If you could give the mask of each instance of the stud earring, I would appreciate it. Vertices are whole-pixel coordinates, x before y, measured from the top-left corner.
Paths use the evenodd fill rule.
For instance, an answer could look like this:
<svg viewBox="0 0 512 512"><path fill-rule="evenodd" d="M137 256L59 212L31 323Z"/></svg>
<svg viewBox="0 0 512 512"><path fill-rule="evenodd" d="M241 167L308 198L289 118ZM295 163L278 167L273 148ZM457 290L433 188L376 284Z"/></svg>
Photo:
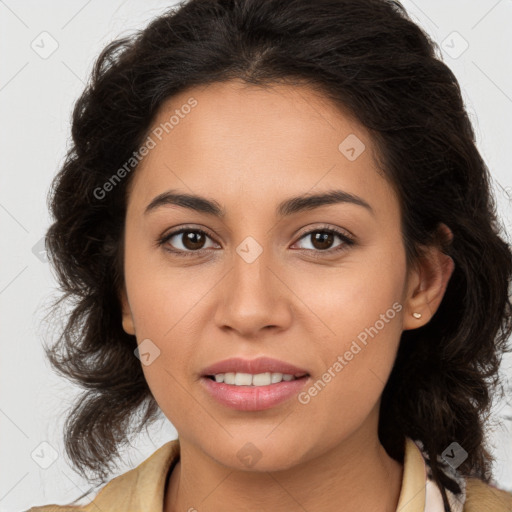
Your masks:
<svg viewBox="0 0 512 512"><path fill-rule="evenodd" d="M422 316L422 314L417 312L414 312L412 315L415 317L413 318L420 319Z"/></svg>

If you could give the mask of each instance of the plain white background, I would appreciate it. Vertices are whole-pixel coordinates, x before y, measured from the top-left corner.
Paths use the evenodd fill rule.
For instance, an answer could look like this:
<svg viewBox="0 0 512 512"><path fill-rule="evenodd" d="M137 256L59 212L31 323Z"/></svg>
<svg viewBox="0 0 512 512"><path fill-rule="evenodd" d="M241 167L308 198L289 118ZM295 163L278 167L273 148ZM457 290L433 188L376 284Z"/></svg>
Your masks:
<svg viewBox="0 0 512 512"><path fill-rule="evenodd" d="M63 161L69 138L71 108L83 89L95 58L108 42L145 26L147 22L174 3L154 0L66 0L41 1L0 0L0 40L3 61L0 67L1 171L0 202L1 241L0 296L1 353L0 364L0 511L22 511L33 505L70 502L90 487L70 467L63 455L62 426L65 415L79 390L53 373L43 357L42 339L48 329L40 322L56 285L49 267L37 250L50 221L46 205L46 195L52 178ZM457 76L476 132L478 146L492 173L501 220L509 235L512 231L512 173L510 167L512 152L512 65L509 58L512 45L512 1L508 0L403 0L404 5L413 19L424 28L441 47L444 60ZM119 474L139 464L165 442L176 437L175 428L165 419L135 441L124 457L125 465L119 468ZM506 421L490 430L489 437L498 460L494 477L499 486L512 490L512 422ZM50 461L54 449L57 458L46 470L35 462L34 451ZM496 414L512 416L510 405L498 404ZM511 378L511 357L504 359L503 373Z"/></svg>

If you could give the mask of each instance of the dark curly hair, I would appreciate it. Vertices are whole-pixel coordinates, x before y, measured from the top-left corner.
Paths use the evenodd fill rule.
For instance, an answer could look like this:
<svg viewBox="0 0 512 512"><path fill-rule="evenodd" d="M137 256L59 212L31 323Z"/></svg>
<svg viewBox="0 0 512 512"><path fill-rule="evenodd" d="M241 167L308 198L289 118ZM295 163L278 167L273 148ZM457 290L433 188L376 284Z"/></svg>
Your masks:
<svg viewBox="0 0 512 512"><path fill-rule="evenodd" d="M509 287L512 270L512 252L501 236L491 189L489 172L475 144L475 138L456 77L442 61L439 48L420 27L411 20L399 2L388 0L191 0L174 6L135 34L111 42L98 57L87 86L75 106L72 118L72 144L50 190L49 205L53 220L46 237L49 257L63 293L52 305L53 312L71 300L72 308L57 341L44 349L54 369L85 389L65 420L65 452L87 480L105 482L120 447L162 413L148 388L139 360L134 355L137 340L122 329L120 293L123 288L123 238L128 188L137 166L104 194L97 193L142 145L162 102L189 87L236 79L262 87L276 83L305 84L321 92L364 125L372 134L380 167L395 188L401 205L402 231L408 266L421 256L421 247L437 243L456 265L441 304L429 323L418 329L403 331L394 367L383 392L379 424L379 439L392 458L403 460L404 436L423 442L435 480L441 488L446 510L450 510L444 486L457 494L461 488L442 471L437 458L455 439L469 454L458 471L489 483L493 459L486 446L485 429L495 393L503 391L498 370L512 327ZM450 227L454 237L448 244L437 235L440 222Z"/></svg>

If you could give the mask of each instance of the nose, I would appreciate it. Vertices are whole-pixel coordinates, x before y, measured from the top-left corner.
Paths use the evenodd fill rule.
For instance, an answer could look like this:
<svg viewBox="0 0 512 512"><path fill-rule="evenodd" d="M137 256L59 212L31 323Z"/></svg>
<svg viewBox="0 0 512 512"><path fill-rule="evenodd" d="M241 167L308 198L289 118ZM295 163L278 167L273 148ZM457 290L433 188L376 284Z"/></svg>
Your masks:
<svg viewBox="0 0 512 512"><path fill-rule="evenodd" d="M219 287L215 320L219 328L235 331L241 336L248 338L254 338L261 337L261 331L272 328L279 331L288 328L291 322L292 314L290 300L291 290L287 287L285 276L281 275L280 268L268 250L259 250L248 241L247 245L241 244L233 258L233 264Z"/></svg>

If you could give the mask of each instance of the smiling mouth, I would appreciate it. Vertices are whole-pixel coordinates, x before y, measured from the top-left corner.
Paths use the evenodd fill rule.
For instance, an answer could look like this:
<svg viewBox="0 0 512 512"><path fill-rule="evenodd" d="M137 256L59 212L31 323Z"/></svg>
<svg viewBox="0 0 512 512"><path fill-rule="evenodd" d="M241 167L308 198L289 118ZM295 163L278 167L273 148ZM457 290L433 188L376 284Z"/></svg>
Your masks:
<svg viewBox="0 0 512 512"><path fill-rule="evenodd" d="M204 377L219 383L237 386L267 386L306 378L310 375L306 373L293 375L276 372L267 372L256 374L252 374L240 372L228 372L212 375L207 375Z"/></svg>
<svg viewBox="0 0 512 512"><path fill-rule="evenodd" d="M209 372L203 375L201 382L205 391L222 406L242 412L253 412L266 410L274 408L290 400L300 392L307 385L311 378L309 373L286 374L275 372L267 372L255 374L236 372L218 373L213 375Z"/></svg>

